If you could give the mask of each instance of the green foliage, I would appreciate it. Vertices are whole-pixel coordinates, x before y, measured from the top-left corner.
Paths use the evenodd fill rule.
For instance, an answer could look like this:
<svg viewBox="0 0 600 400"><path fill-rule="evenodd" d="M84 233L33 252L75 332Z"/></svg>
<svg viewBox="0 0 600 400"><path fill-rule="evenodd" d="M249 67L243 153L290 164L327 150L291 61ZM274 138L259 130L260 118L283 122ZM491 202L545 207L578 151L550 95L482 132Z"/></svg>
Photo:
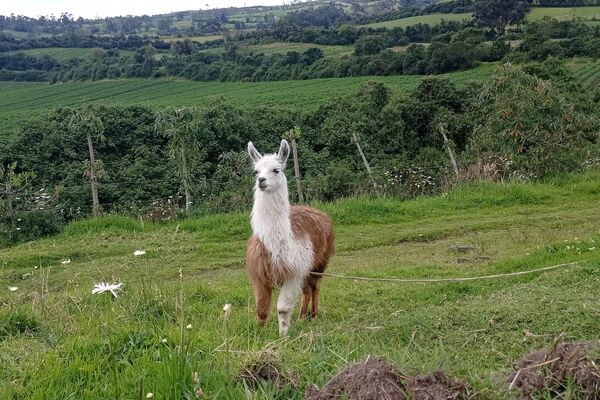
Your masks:
<svg viewBox="0 0 600 400"><path fill-rule="evenodd" d="M530 2L523 0L478 0L474 5L473 17L476 22L483 25L493 27L496 31L498 35L504 34L505 29L508 24L518 24L523 21L530 7Z"/></svg>
<svg viewBox="0 0 600 400"><path fill-rule="evenodd" d="M384 38L380 36L363 36L356 41L354 45L354 54L359 56L364 55L373 55L378 53L382 51L386 47L385 44Z"/></svg>
<svg viewBox="0 0 600 400"><path fill-rule="evenodd" d="M0 217L0 247L16 243L30 241L43 237L53 235L62 231L64 224L63 218L54 210L33 210L29 211L17 211L10 213L6 213Z"/></svg>
<svg viewBox="0 0 600 400"><path fill-rule="evenodd" d="M506 65L500 69L497 77L484 88L481 97L481 112L487 116L485 123L476 128L471 144L471 152L476 155L490 152L504 155L513 161L515 171L523 177L536 177L563 171L578 169L586 148L598 141L597 131L598 117L577 107L572 96L549 83L527 74L521 69Z"/></svg>

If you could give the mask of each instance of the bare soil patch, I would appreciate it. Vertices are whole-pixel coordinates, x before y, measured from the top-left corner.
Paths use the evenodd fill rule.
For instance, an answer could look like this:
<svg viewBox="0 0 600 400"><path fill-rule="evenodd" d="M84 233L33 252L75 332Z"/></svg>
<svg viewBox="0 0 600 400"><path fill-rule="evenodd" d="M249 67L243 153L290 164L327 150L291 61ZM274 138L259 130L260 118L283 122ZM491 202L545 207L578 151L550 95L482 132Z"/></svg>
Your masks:
<svg viewBox="0 0 600 400"><path fill-rule="evenodd" d="M266 381L281 389L287 387L296 388L298 385L298 379L297 374L292 371L289 371L283 368L273 353L269 352L265 352L260 354L259 354L257 358L246 366L244 368L240 375L240 377L248 386L253 387L257 386L260 381Z"/></svg>
<svg viewBox="0 0 600 400"><path fill-rule="evenodd" d="M466 383L449 378L440 371L427 375L411 377L403 374L391 363L381 358L368 358L363 361L346 367L335 376L319 390L315 385L308 386L305 395L305 400L355 399L368 400L378 400L383 399L396 400L461 400L474 399L475 397Z"/></svg>
<svg viewBox="0 0 600 400"><path fill-rule="evenodd" d="M522 398L527 399L533 399L543 395L559 396L569 388L577 390L581 399L600 399L600 342L579 341L577 342L563 343L551 349L536 351L525 356L515 365L516 371L508 379L509 388L517 388L521 390Z"/></svg>

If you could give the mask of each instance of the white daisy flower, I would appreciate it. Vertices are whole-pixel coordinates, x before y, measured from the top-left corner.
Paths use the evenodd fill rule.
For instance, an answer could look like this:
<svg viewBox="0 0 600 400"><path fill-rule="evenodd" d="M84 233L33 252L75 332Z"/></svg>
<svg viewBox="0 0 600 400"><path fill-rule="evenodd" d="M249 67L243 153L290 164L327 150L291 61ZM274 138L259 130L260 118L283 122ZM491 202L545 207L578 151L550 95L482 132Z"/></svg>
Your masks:
<svg viewBox="0 0 600 400"><path fill-rule="evenodd" d="M64 265L70 264L71 262L70 258L62 261L61 260L61 264Z"/></svg>
<svg viewBox="0 0 600 400"><path fill-rule="evenodd" d="M191 330L192 328L192 324L188 324L186 327L186 329Z"/></svg>
<svg viewBox="0 0 600 400"><path fill-rule="evenodd" d="M146 254L145 250L141 249L134 251L134 256L139 256L144 255Z"/></svg>
<svg viewBox="0 0 600 400"><path fill-rule="evenodd" d="M18 290L18 287L10 287L8 288L10 292L14 292Z"/></svg>
<svg viewBox="0 0 600 400"><path fill-rule="evenodd" d="M229 317L232 311L232 305L229 303L228 303L223 307L224 317L226 321Z"/></svg>
<svg viewBox="0 0 600 400"><path fill-rule="evenodd" d="M115 298L118 297L116 292L121 290L122 283L118 283L118 284L115 283L111 284L103 282L98 283L100 284L95 284L93 289L92 290L92 294L101 293L108 291L112 294Z"/></svg>
<svg viewBox="0 0 600 400"><path fill-rule="evenodd" d="M148 392L146 395L146 398L149 399L153 398L154 396L152 392Z"/></svg>

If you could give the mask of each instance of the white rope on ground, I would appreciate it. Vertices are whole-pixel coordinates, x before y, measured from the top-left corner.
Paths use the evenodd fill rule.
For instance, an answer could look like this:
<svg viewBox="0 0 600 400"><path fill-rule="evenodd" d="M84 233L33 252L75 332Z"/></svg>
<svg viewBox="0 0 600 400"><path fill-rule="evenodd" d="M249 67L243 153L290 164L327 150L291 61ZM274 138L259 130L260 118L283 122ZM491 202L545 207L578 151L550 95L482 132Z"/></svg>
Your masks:
<svg viewBox="0 0 600 400"><path fill-rule="evenodd" d="M574 267L580 265L581 263L589 261L589 259L546 267L531 270L514 272L500 274L481 276L457 278L441 278L419 279L384 278L375 278L356 276L341 275L329 273L323 273L311 272L311 274L345 279L367 281L393 282L398 283L429 283L452 282L459 282L479 280L487 280L511 276L515 276L528 274L548 271L564 267Z"/></svg>

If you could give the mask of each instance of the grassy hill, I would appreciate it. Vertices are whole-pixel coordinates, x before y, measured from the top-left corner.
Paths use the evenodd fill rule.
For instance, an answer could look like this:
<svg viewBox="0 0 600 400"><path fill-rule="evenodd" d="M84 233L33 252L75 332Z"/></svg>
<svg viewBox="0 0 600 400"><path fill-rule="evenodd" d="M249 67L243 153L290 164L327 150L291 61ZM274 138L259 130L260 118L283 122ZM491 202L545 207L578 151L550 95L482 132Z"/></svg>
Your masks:
<svg viewBox="0 0 600 400"><path fill-rule="evenodd" d="M577 20L588 21L588 23L600 24L600 7L533 7L527 16L527 20L532 21L540 20L547 17L563 21L572 20Z"/></svg>
<svg viewBox="0 0 600 400"><path fill-rule="evenodd" d="M396 27L405 28L412 25L423 24L434 25L439 23L443 20L450 21L460 21L472 19L472 13L450 14L441 14L437 13L435 14L431 14L411 17L363 25L364 27L377 28L387 28L391 29Z"/></svg>
<svg viewBox="0 0 600 400"><path fill-rule="evenodd" d="M22 53L31 56L48 56L60 61L65 61L65 60L78 58L82 59L87 58L92 55L97 50L103 51L103 49L97 48L64 48L50 47L48 48L42 48L14 51L3 53L13 55L13 54ZM120 54L135 53L132 51L118 50Z"/></svg>
<svg viewBox="0 0 600 400"><path fill-rule="evenodd" d="M288 339L279 339L273 317L264 330L255 326L253 296L243 269L245 242L249 232L248 213L207 216L158 226L113 216L73 223L59 236L20 245L0 252L0 304L0 398L109 398L120 399L144 397L150 391L157 398L182 398L194 390L193 373L200 375L199 386L208 398L246 398L249 389L259 398L301 398L307 384L324 385L339 368L370 355L389 357L405 372L440 370L469 382L484 398L514 398L500 388L503 377L522 354L564 340L598 339L600 324L596 293L600 284L600 224L597 217L600 170L578 175L567 175L537 184L475 184L457 188L444 196L410 201L353 199L320 206L334 218L337 251L328 272L346 275L393 278L469 277L527 270L579 260L589 260L576 267L516 277L458 283L400 284L325 278L321 290L321 316L315 321L294 321ZM239 373L266 351L297 379L298 387L278 389L270 384L245 389ZM109 294L91 295L93 284L102 281L123 283L123 293L115 300ZM225 302L234 305L230 320L224 321L221 311ZM457 244L472 246L471 252L455 253L451 247ZM135 249L145 249L145 256L134 257ZM11 293L6 286L19 287Z"/></svg>

